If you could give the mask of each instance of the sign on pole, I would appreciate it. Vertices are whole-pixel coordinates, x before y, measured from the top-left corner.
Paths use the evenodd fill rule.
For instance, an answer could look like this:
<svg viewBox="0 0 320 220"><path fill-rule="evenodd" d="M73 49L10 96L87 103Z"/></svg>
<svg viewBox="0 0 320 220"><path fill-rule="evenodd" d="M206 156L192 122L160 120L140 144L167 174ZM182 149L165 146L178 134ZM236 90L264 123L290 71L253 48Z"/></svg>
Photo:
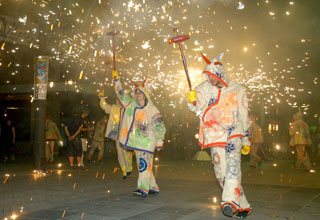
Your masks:
<svg viewBox="0 0 320 220"><path fill-rule="evenodd" d="M48 77L49 63L49 57L46 56L42 57L40 56L35 59L35 78L34 83L35 81L34 95L34 99L46 100L47 90Z"/></svg>

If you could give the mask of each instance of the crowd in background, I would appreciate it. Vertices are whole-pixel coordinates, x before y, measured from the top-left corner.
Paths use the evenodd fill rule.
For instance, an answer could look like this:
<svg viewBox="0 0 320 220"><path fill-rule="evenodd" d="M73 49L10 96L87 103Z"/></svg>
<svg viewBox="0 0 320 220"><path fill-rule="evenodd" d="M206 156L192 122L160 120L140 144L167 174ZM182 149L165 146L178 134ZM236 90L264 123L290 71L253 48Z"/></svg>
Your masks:
<svg viewBox="0 0 320 220"><path fill-rule="evenodd" d="M73 109L83 120L83 129L80 133L81 147L83 154L81 152L81 161L82 165L92 162L98 162L102 163L107 154L111 157L116 157L115 143L110 139L101 136L108 120L108 115L101 115L94 120L87 107L81 107ZM172 117L171 113L164 115L167 131L164 150L156 153L161 158L171 160L191 160L192 158L200 148L197 143L196 134L196 129L191 129L198 125L190 127L188 123L178 123L180 120L167 120L168 117ZM289 147L290 137L288 130L279 132L283 137L271 134L267 132L267 128L261 127L261 131L264 141L258 144L260 146L251 149L252 152L256 152L257 157L251 155L243 156L243 160L251 160L252 167L257 166L262 160L281 159L294 159L297 153L296 149ZM43 157L46 162L51 163L55 163L55 156L67 156L68 138L65 131L65 126L68 116L72 114L72 110L69 114L61 113L59 117L59 124L50 118L58 118L51 115L46 115L46 127L45 146L43 150ZM17 156L23 157L26 155L20 155L18 147L16 145L16 132L20 133L15 126L14 120L6 116L2 121L0 129L1 134L0 157L0 162L14 162ZM305 146L305 151L308 153L311 163L315 163L320 156L320 135L319 128L314 128L310 130L310 136L311 144ZM282 148L287 148L284 150L275 148L280 143ZM255 124L259 125L259 119ZM97 157L94 152L98 153ZM100 137L96 133L100 133ZM28 154L32 155L32 151ZM256 160L254 158L262 158ZM258 119L255 115L254 118Z"/></svg>

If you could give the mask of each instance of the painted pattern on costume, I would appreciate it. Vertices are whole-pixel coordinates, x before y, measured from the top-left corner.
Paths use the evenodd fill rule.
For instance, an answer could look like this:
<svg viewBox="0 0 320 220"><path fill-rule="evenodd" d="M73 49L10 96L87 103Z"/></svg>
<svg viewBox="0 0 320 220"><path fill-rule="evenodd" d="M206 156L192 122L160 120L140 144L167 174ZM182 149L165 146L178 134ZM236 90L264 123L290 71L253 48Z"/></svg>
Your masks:
<svg viewBox="0 0 320 220"><path fill-rule="evenodd" d="M234 158L230 158L228 163L227 166L226 178L231 179L237 179L239 175L239 166L240 160L238 160Z"/></svg>
<svg viewBox="0 0 320 220"><path fill-rule="evenodd" d="M232 143L228 142L226 147L226 151L229 153L230 153L235 149L235 145Z"/></svg>
<svg viewBox="0 0 320 220"><path fill-rule="evenodd" d="M146 160L142 158L140 158L139 167L139 171L140 173L145 171L146 170L148 166Z"/></svg>

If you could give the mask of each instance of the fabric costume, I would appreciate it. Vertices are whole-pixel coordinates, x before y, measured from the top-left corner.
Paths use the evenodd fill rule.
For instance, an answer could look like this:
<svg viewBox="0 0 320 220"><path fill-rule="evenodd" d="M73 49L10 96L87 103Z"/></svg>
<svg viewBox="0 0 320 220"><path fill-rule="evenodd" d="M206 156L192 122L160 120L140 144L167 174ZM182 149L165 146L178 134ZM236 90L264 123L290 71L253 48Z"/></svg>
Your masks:
<svg viewBox="0 0 320 220"><path fill-rule="evenodd" d="M207 64L203 71L203 75L206 80L195 88L197 96L196 104L188 102L188 108L197 114L200 118L199 145L203 148L211 148L211 156L214 167L216 177L223 191L222 193L221 208L226 204L231 205L235 211L251 211L251 207L246 198L241 185L241 153L242 145L246 145L250 146L248 139L248 107L247 97L242 87L235 82L229 80L225 69L221 62L224 53L221 53L211 61L203 56ZM208 76L209 74L219 80L224 85L221 89L211 84Z"/></svg>
<svg viewBox="0 0 320 220"><path fill-rule="evenodd" d="M46 130L45 137L46 141L45 150L45 157L47 160L54 161L54 146L55 142L57 139L61 141L62 139L60 132L55 122L50 119L47 119L46 122Z"/></svg>
<svg viewBox="0 0 320 220"><path fill-rule="evenodd" d="M257 161L259 164L262 160L262 158L257 154L259 149L262 150L262 145L264 141L262 133L262 131L259 125L256 124L256 121L254 116L249 116L250 121L249 134L250 134L249 138L251 145L250 154L250 158L251 166L255 168Z"/></svg>
<svg viewBox="0 0 320 220"><path fill-rule="evenodd" d="M146 102L144 106L140 106L134 97L134 91L131 98L122 89L119 79L115 81L115 88L117 96L125 107L125 111L120 131L119 143L125 148L135 150L135 154L139 170L138 189L143 195L148 195L149 192L159 192L159 188L156 182L152 171L153 159L153 153L156 148L163 148L163 141L166 130L162 116L157 108L153 104L150 98L148 90L144 86L145 82L140 86L135 84L136 89L143 93L146 98Z"/></svg>
<svg viewBox="0 0 320 220"><path fill-rule="evenodd" d="M309 157L306 151L305 147L311 145L311 142L309 130L309 126L304 122L302 118L302 114L298 111L293 117L294 122L291 125L289 129L289 133L291 137L289 146L296 147L297 153L297 159L295 167L296 169L300 169L301 163L303 163L306 170L310 170L311 169L311 165Z"/></svg>
<svg viewBox="0 0 320 220"><path fill-rule="evenodd" d="M109 118L106 131L105 133L105 137L115 140L118 159L119 164L122 171L123 176L127 176L127 172L128 173L132 172L132 151L120 146L119 141L119 133L124 113L124 108L123 108L119 105L114 104L112 105L108 104L105 100L105 98L101 97L100 100L100 106L105 112L105 113L109 114Z"/></svg>

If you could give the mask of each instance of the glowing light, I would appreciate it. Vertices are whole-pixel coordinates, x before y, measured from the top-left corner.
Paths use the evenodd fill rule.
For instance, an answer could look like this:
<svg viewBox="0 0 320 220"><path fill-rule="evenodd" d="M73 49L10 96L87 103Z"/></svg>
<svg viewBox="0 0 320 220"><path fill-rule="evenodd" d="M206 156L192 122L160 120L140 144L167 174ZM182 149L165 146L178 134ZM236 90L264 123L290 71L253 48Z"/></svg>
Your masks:
<svg viewBox="0 0 320 220"><path fill-rule="evenodd" d="M215 197L213 197L213 203L217 203L217 198Z"/></svg>
<svg viewBox="0 0 320 220"><path fill-rule="evenodd" d="M16 219L18 216L16 214L12 214L11 217L11 219Z"/></svg>
<svg viewBox="0 0 320 220"><path fill-rule="evenodd" d="M150 48L149 41L147 41L142 45L140 46L144 49L146 49Z"/></svg>
<svg viewBox="0 0 320 220"><path fill-rule="evenodd" d="M246 48L245 46L243 49L244 52L247 52L248 50L247 46Z"/></svg>
<svg viewBox="0 0 320 220"><path fill-rule="evenodd" d="M243 10L245 7L245 5L240 1L239 0L237 9L239 10Z"/></svg>

